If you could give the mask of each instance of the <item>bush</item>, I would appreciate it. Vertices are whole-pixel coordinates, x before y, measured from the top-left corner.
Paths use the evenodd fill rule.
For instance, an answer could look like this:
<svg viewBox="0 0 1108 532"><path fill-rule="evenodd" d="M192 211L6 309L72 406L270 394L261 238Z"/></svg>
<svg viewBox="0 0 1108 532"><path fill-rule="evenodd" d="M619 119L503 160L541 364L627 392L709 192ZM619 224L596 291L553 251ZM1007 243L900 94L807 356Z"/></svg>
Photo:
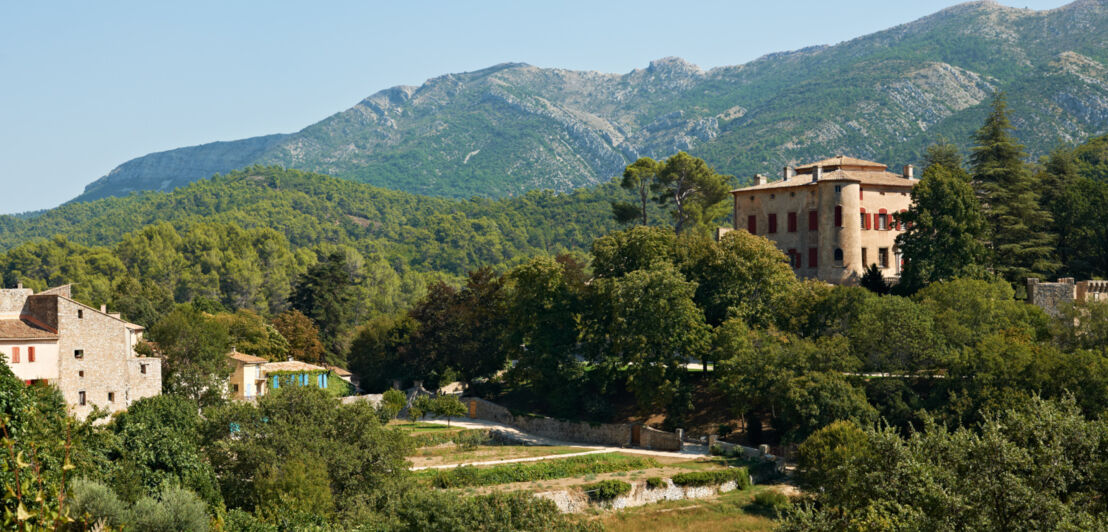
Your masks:
<svg viewBox="0 0 1108 532"><path fill-rule="evenodd" d="M376 408L377 415L382 424L386 424L397 416L406 404L407 398L405 394L399 390L394 389L390 389L383 393L382 399Z"/></svg>
<svg viewBox="0 0 1108 532"><path fill-rule="evenodd" d="M209 519L205 503L193 493L185 489L173 487L163 491L157 500L151 497L145 497L136 502L131 509L128 530L143 532L167 532L172 531L205 532L209 529Z"/></svg>
<svg viewBox="0 0 1108 532"><path fill-rule="evenodd" d="M746 468L730 468L725 470L707 471L701 471L682 473L673 476L671 480L676 486L699 486L718 485L735 480L738 489L745 489L750 487L750 477Z"/></svg>
<svg viewBox="0 0 1108 532"><path fill-rule="evenodd" d="M613 479L609 479L586 485L581 487L593 502L609 501L626 494L630 492L632 487L629 483L619 480Z"/></svg>
<svg viewBox="0 0 1108 532"><path fill-rule="evenodd" d="M781 492L774 490L766 490L758 493L754 496L753 504L759 507L765 512L775 514L789 508L790 504L788 496Z"/></svg>
<svg viewBox="0 0 1108 532"><path fill-rule="evenodd" d="M659 477L650 477L646 479L646 486L650 489L662 489L668 486L665 480Z"/></svg>
<svg viewBox="0 0 1108 532"><path fill-rule="evenodd" d="M439 470L417 473L417 478L431 478L431 484L438 488L449 488L503 484L515 482L526 482L622 471L629 471L659 466L657 461L651 458L631 457L613 453L572 457L531 463L508 464L482 468L467 466L446 470Z"/></svg>
<svg viewBox="0 0 1108 532"><path fill-rule="evenodd" d="M224 529L228 532L277 532L278 528L274 525L265 522L260 520L252 514L239 509L233 509L229 511L224 519Z"/></svg>
<svg viewBox="0 0 1108 532"><path fill-rule="evenodd" d="M80 479L75 479L71 484L69 492L69 502L70 516L74 518L76 523L87 525L94 525L101 524L109 528L118 528L125 522L127 511L127 504L120 500L116 493L109 487L95 481Z"/></svg>

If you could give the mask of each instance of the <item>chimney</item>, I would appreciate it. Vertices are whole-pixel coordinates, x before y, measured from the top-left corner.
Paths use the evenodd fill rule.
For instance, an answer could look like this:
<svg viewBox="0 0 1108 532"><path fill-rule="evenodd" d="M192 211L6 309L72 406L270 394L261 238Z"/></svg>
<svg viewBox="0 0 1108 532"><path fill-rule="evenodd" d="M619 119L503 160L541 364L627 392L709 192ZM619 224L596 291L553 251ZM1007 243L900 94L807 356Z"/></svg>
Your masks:
<svg viewBox="0 0 1108 532"><path fill-rule="evenodd" d="M17 285L17 289L23 290L23 286L22 282L18 282Z"/></svg>
<svg viewBox="0 0 1108 532"><path fill-rule="evenodd" d="M903 177L906 179L913 179L914 172L914 168L912 164L908 164L903 166Z"/></svg>
<svg viewBox="0 0 1108 532"><path fill-rule="evenodd" d="M755 184L758 185L765 185L767 182L767 176L766 176L762 174L756 174L755 179Z"/></svg>
<svg viewBox="0 0 1108 532"><path fill-rule="evenodd" d="M794 170L790 167L786 165L783 169L783 179L787 180L795 175Z"/></svg>
<svg viewBox="0 0 1108 532"><path fill-rule="evenodd" d="M817 165L813 172L813 181L818 181L822 179L823 175L823 169L822 165Z"/></svg>
<svg viewBox="0 0 1108 532"><path fill-rule="evenodd" d="M106 304L102 304L100 307L100 312L103 313L107 314L107 309Z"/></svg>

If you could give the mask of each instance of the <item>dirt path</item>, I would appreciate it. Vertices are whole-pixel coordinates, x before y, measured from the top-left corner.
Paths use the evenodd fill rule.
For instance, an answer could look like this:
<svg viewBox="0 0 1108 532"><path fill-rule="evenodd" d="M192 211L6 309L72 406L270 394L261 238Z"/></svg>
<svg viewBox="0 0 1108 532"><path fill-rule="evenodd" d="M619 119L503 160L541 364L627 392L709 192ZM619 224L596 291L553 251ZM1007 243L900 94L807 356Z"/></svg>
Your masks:
<svg viewBox="0 0 1108 532"><path fill-rule="evenodd" d="M687 459L691 456L705 456L709 453L704 445L686 444L684 449L679 452L659 451L626 447L606 446L587 443L559 441L523 432L516 428L500 423L485 420L469 419L450 419L450 425L473 429L495 429L514 435L526 445L567 446L581 447L590 451L609 452L616 451L626 453L665 457ZM423 421L440 424L447 424L447 419L434 419L430 418ZM510 459L506 461L493 461L485 465L493 465L497 463L507 463L524 460ZM564 457L573 455L556 455L548 458Z"/></svg>

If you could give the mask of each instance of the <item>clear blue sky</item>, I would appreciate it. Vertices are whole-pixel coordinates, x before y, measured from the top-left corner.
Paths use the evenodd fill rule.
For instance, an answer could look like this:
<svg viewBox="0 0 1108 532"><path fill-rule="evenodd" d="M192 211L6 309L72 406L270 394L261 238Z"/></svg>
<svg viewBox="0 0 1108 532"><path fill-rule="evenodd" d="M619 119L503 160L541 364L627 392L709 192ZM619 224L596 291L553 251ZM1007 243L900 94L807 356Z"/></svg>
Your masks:
<svg viewBox="0 0 1108 532"><path fill-rule="evenodd" d="M236 1L140 2L106 1L4 1L0 12L0 213L53 207L79 194L85 185L130 158L177 147L296 130L349 107L378 90L401 84L417 85L430 77L514 60L540 66L624 73L663 56L678 56L703 67L740 64L767 53L838 42L908 22L956 3L949 0L758 1L610 2L449 1L329 2ZM1049 9L1065 4L1063 0L1002 0L1007 6Z"/></svg>

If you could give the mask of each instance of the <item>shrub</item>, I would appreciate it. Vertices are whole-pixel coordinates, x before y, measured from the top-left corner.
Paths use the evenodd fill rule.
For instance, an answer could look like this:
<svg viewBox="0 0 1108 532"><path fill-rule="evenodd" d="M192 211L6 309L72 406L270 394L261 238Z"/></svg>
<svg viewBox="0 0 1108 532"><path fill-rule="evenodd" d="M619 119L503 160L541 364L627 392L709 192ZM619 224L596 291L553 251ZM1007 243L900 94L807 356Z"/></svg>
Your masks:
<svg viewBox="0 0 1108 532"><path fill-rule="evenodd" d="M753 504L764 510L776 513L789 508L790 504L788 496L781 492L774 490L767 490L757 493L754 497Z"/></svg>
<svg viewBox="0 0 1108 532"><path fill-rule="evenodd" d="M650 489L661 489L666 488L667 484L663 478L657 477L650 477L646 479L646 486Z"/></svg>
<svg viewBox="0 0 1108 532"><path fill-rule="evenodd" d="M440 488L448 488L502 484L516 482L526 482L625 471L630 471L658 466L657 461L651 458L632 457L613 453L608 453L549 460L540 462L509 464L480 468L465 466L452 469L417 473L417 478L431 478L431 485Z"/></svg>
<svg viewBox="0 0 1108 532"><path fill-rule="evenodd" d="M460 450L472 450L481 445L487 445L492 443L492 439L488 431L478 430L466 430L455 434L452 440Z"/></svg>
<svg viewBox="0 0 1108 532"><path fill-rule="evenodd" d="M228 532L277 532L278 528L274 525L260 520L254 515L239 509L233 509L229 511L224 519L224 529Z"/></svg>
<svg viewBox="0 0 1108 532"><path fill-rule="evenodd" d="M69 495L70 515L79 523L86 525L95 525L101 523L106 527L117 528L121 526L126 518L127 506L112 489L98 482L84 479L75 479L71 484Z"/></svg>
<svg viewBox="0 0 1108 532"><path fill-rule="evenodd" d="M630 492L632 487L629 483L619 480L613 479L609 479L586 485L582 488L593 502L609 501Z"/></svg>
<svg viewBox="0 0 1108 532"><path fill-rule="evenodd" d="M189 532L206 532L210 524L205 503L193 493L185 489L173 487L163 491L157 501L151 497L145 497L136 502L131 509L128 530L144 532L182 531Z"/></svg>
<svg viewBox="0 0 1108 532"><path fill-rule="evenodd" d="M382 399L376 408L376 411L380 421L385 424L396 417L406 404L407 398L405 394L399 390L391 389L383 393Z"/></svg>
<svg viewBox="0 0 1108 532"><path fill-rule="evenodd" d="M673 476L671 480L676 486L699 486L718 485L735 480L738 489L745 489L750 487L750 479L749 474L746 468L730 468L725 470L707 471L698 471L678 474Z"/></svg>

